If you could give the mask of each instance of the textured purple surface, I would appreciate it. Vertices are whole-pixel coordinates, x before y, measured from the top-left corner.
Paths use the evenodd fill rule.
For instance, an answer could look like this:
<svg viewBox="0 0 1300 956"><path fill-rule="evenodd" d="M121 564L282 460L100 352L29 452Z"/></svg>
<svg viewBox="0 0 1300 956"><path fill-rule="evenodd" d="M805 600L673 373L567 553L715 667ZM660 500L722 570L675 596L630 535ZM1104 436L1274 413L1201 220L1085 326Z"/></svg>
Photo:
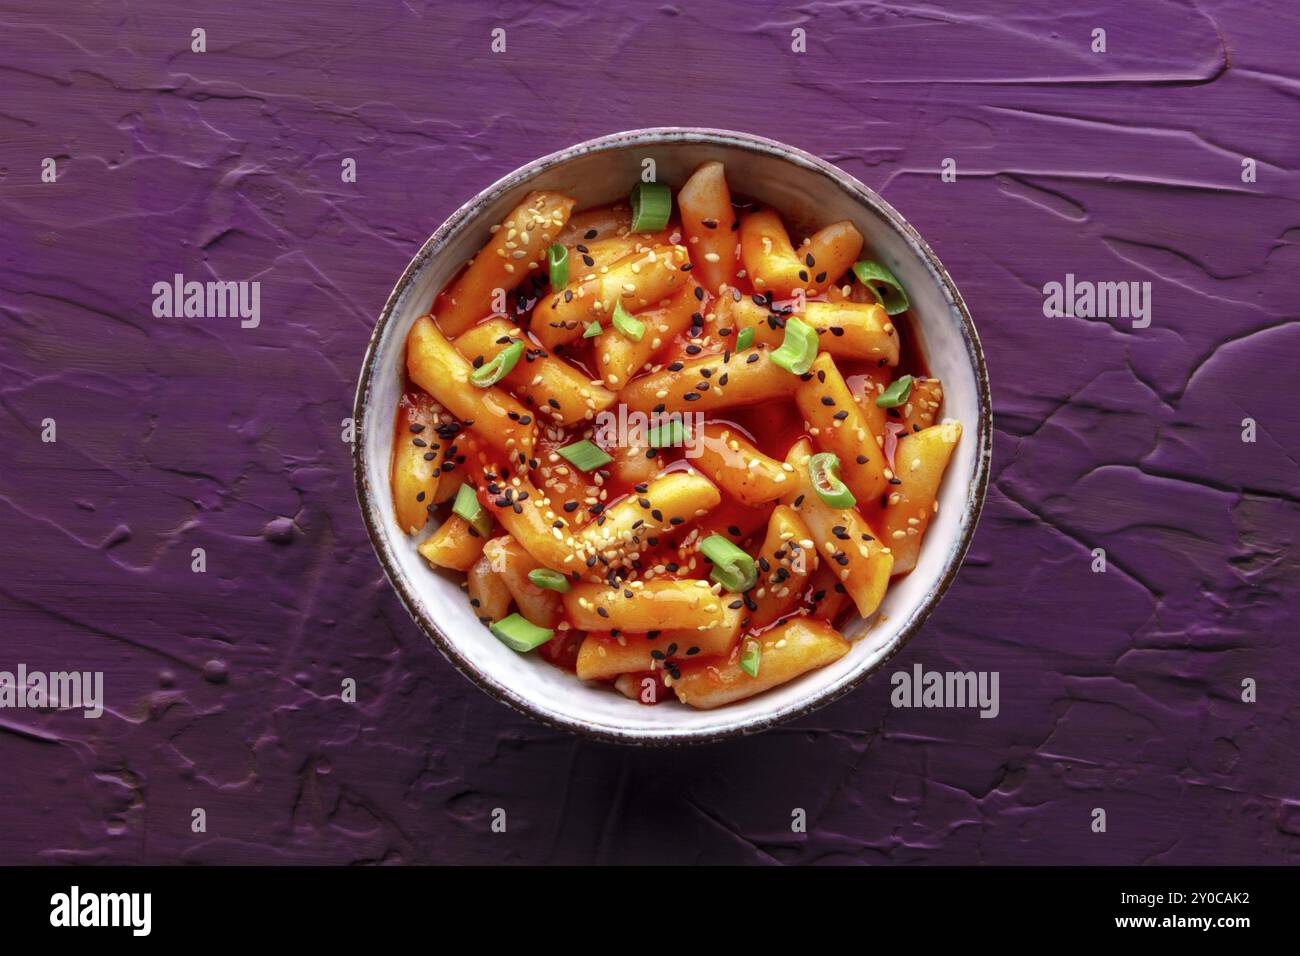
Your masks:
<svg viewBox="0 0 1300 956"><path fill-rule="evenodd" d="M1019 3L745 5L439 4L357 2L197 11L188 4L4 4L0 156L0 429L8 455L0 480L0 668L104 670L107 711L101 719L0 709L0 862L1234 862L1300 860L1300 684L1296 664L1300 313L1293 300L1300 257L1300 25L1290 2L1076 2L1065 15ZM926 628L889 668L998 670L1002 712L893 710L884 675L811 718L760 737L686 751L631 751L586 742L531 723L474 689L423 638L385 582L362 529L341 430L373 319L410 256L450 210L500 175L548 151L615 129L676 124L738 128L790 142L833 161L884 194L928 239L961 287L985 341L997 416L992 485L967 565ZM1066 276L1153 283L1152 324L1043 317L1041 287ZM262 281L262 321L153 318L151 285L179 272L188 278ZM357 679L359 703L339 701L342 678ZM1091 573L1092 548L1106 548L1110 571ZM58 183L40 182L42 158L57 159ZM507 29L507 53L488 52L495 26ZM1108 53L1089 52L1093 28L1106 28ZM208 53L190 52L192 28L207 30ZM357 183L340 182L342 158L357 159ZM1092 808L1107 809L1107 833L1090 832ZM1242 678L1258 681L1258 703L1241 702ZM808 833L791 833L792 809L808 811ZM1241 158L1257 160L1258 182L1242 183ZM793 28L807 30L807 53L789 51ZM1258 420L1258 442L1240 441L1245 416ZM207 573L190 572L194 547L207 549ZM957 160L957 182L939 181L944 157ZM206 809L207 833L190 832L194 807ZM57 420L57 443L40 441L44 418ZM496 807L507 811L507 833L489 830Z"/></svg>

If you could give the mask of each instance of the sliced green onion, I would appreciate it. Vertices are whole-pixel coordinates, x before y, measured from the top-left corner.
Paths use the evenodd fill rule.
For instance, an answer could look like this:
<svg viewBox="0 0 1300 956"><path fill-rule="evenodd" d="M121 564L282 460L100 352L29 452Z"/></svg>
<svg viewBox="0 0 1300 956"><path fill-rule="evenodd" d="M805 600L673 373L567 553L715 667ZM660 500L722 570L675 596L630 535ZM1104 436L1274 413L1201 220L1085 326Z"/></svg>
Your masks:
<svg viewBox="0 0 1300 956"><path fill-rule="evenodd" d="M589 440L583 440L576 443L557 449L558 453L581 471L588 472L610 463L613 459L598 446Z"/></svg>
<svg viewBox="0 0 1300 956"><path fill-rule="evenodd" d="M640 233L656 232L665 228L671 215L672 203L671 191L668 186L663 184L642 182L633 190L630 198L632 214L631 231Z"/></svg>
<svg viewBox="0 0 1300 956"><path fill-rule="evenodd" d="M909 307L908 295L890 271L878 263L870 260L863 260L854 264L852 268L858 280L868 287L881 303L888 315L895 315L906 311Z"/></svg>
<svg viewBox="0 0 1300 956"><path fill-rule="evenodd" d="M555 243L550 246L547 252L549 279L552 290L558 290L564 288L568 283L569 272L568 249L563 244Z"/></svg>
<svg viewBox="0 0 1300 956"><path fill-rule="evenodd" d="M568 578L562 573L546 568L536 568L528 573L529 580L537 587L562 593L570 592L570 584Z"/></svg>
<svg viewBox="0 0 1300 956"><path fill-rule="evenodd" d="M536 626L516 612L489 626L490 632L509 648L520 653L526 653L549 641L554 635L554 630Z"/></svg>
<svg viewBox="0 0 1300 956"><path fill-rule="evenodd" d="M910 395L913 379L912 375L904 375L890 384L875 400L876 406L884 408L893 408L898 407L906 403Z"/></svg>
<svg viewBox="0 0 1300 956"><path fill-rule="evenodd" d="M500 351L494 358L475 369L470 375L470 383L483 389L494 385L507 375L516 366L526 347L522 341L517 340L512 342Z"/></svg>
<svg viewBox="0 0 1300 956"><path fill-rule="evenodd" d="M612 326L625 337L635 342L640 342L645 334L646 328L645 323L628 313L620 301L615 304L612 319Z"/></svg>
<svg viewBox="0 0 1300 956"><path fill-rule="evenodd" d="M699 551L715 565L710 577L728 591L734 593L743 592L753 587L757 581L757 567L753 558L723 535L714 534L705 539L699 546Z"/></svg>
<svg viewBox="0 0 1300 956"><path fill-rule="evenodd" d="M582 336L584 339L596 337L602 333L602 327L598 321L591 321L586 327Z"/></svg>
<svg viewBox="0 0 1300 956"><path fill-rule="evenodd" d="M774 364L796 375L803 375L810 369L819 351L817 332L811 326L796 318L786 318L783 343L773 352L771 357Z"/></svg>
<svg viewBox="0 0 1300 956"><path fill-rule="evenodd" d="M460 485L453 503L452 512L462 518L482 537L487 537L492 528L492 520L490 514L483 508L475 491L471 485Z"/></svg>
<svg viewBox="0 0 1300 956"><path fill-rule="evenodd" d="M836 508L849 508L856 506L856 498L838 476L840 464L838 457L832 453L818 453L809 459L809 474L814 489L825 503Z"/></svg>
<svg viewBox="0 0 1300 956"><path fill-rule="evenodd" d="M744 351L751 347L754 341L755 333L753 327L747 327L740 330L736 339L736 352Z"/></svg>
<svg viewBox="0 0 1300 956"><path fill-rule="evenodd" d="M739 663L742 670L752 678L757 678L759 673L762 653L762 645L758 640L750 638L745 640L744 647Z"/></svg>
<svg viewBox="0 0 1300 956"><path fill-rule="evenodd" d="M647 445L651 448L680 447L684 445L688 436L687 430L681 421L677 419L671 419L661 424L652 426L646 430Z"/></svg>

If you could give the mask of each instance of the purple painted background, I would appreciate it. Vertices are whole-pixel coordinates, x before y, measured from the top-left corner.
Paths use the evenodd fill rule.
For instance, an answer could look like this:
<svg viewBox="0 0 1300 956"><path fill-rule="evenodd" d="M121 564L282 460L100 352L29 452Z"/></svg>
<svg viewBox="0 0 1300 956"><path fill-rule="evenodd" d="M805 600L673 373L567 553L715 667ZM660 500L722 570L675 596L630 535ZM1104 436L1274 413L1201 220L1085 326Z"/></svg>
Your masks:
<svg viewBox="0 0 1300 956"><path fill-rule="evenodd" d="M1295 282L1300 259L1300 27L1293 3L1244 1L1045 3L754 4L422 3L248 3L208 11L186 3L63 5L5 2L0 115L0 436L0 668L104 670L108 711L101 717L0 709L0 862L465 862L1274 863L1300 860L1300 684L1296 650L1300 324ZM614 129L676 124L737 128L787 141L831 160L885 195L930 241L961 287L984 339L994 395L996 442L987 506L964 570L928 625L891 667L1000 671L1002 712L893 710L885 674L810 718L760 737L685 751L628 751L553 732L497 704L452 670L405 615L365 539L341 432L370 328L398 274L441 219L487 183L539 155ZM261 280L262 326L243 330L235 319L154 319L151 286L179 271L190 279ZM1153 283L1153 324L1043 317L1041 287L1066 276ZM359 704L339 702L342 678L358 680ZM488 52L495 26L507 28L508 52ZM791 809L807 810L808 833L791 833ZM1108 53L1089 52L1093 28L1106 29ZM43 158L57 159L58 183L40 182ZM1092 808L1107 809L1107 833L1090 832ZM208 53L190 52L192 28L206 29ZM356 158L358 182L340 182L342 158ZM1107 549L1109 572L1091 573L1094 547ZM495 807L507 810L508 833L489 832ZM1258 681L1258 703L1241 702L1242 679ZM207 573L190 572L194 547L207 549ZM793 28L807 30L807 53L790 52ZM1241 442L1244 417L1258 420L1258 442ZM959 180L940 182L943 158L956 159ZM206 809L207 833L190 832L194 807ZM1258 182L1242 182L1242 157L1257 161ZM43 419L57 420L57 443L41 442Z"/></svg>

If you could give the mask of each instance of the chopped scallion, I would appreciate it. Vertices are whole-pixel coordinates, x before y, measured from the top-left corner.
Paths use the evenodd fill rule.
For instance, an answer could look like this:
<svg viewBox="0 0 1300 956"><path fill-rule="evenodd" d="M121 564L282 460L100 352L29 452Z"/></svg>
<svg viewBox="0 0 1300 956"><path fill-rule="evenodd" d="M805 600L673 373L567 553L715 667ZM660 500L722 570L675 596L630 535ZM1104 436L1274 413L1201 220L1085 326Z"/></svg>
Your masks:
<svg viewBox="0 0 1300 956"><path fill-rule="evenodd" d="M612 316L612 326L623 336L635 342L640 342L645 334L646 328L645 323L628 313L621 302L616 302Z"/></svg>
<svg viewBox="0 0 1300 956"><path fill-rule="evenodd" d="M550 246L547 253L548 261L548 268L550 285L553 291L564 288L568 283L569 272L568 249L563 244L555 243Z"/></svg>
<svg viewBox="0 0 1300 956"><path fill-rule="evenodd" d="M816 330L801 320L791 317L785 322L783 343L771 355L774 364L796 375L803 375L810 369L818 353L818 338Z"/></svg>
<svg viewBox="0 0 1300 956"><path fill-rule="evenodd" d="M904 375L890 384L875 400L876 406L884 408L895 408L905 404L908 400L913 382L913 377L909 375Z"/></svg>
<svg viewBox="0 0 1300 956"><path fill-rule="evenodd" d="M838 457L832 453L818 453L809 459L809 474L813 488L825 503L836 508L850 508L856 506L856 498L838 476L840 464Z"/></svg>
<svg viewBox="0 0 1300 956"><path fill-rule="evenodd" d="M482 537L486 537L490 534L492 527L491 515L483 508L473 487L467 484L459 486L451 511L462 518Z"/></svg>
<svg viewBox="0 0 1300 956"><path fill-rule="evenodd" d="M588 472L610 463L612 459L606 452L589 440L580 441L557 450L559 454L581 471Z"/></svg>
<svg viewBox="0 0 1300 956"><path fill-rule="evenodd" d="M855 275L878 299L888 315L896 315L909 309L909 300L905 291L891 272L878 263L870 260L863 260L854 264L852 268Z"/></svg>
<svg viewBox="0 0 1300 956"><path fill-rule="evenodd" d="M684 446L688 437L687 430L681 421L674 418L660 424L652 426L646 430L646 437L648 448L671 448Z"/></svg>
<svg viewBox="0 0 1300 956"><path fill-rule="evenodd" d="M749 638L744 641L744 646L739 663L742 670L752 678L757 678L760 670L762 651L762 643L756 639Z"/></svg>
<svg viewBox="0 0 1300 956"><path fill-rule="evenodd" d="M477 387L486 388L494 385L511 372L523 354L525 347L524 342L516 340L512 342L504 348L493 358L471 372L470 377L470 382Z"/></svg>
<svg viewBox="0 0 1300 956"><path fill-rule="evenodd" d="M528 577L531 582L538 587L548 590L564 593L570 591L570 583L566 576L559 572L545 568L537 568L529 572Z"/></svg>
<svg viewBox="0 0 1300 956"><path fill-rule="evenodd" d="M753 327L747 327L740 330L736 339L736 351L741 352L750 348L754 342L755 333Z"/></svg>
<svg viewBox="0 0 1300 956"><path fill-rule="evenodd" d="M535 649L550 640L554 635L554 630L536 626L516 612L489 626L490 632L509 648L520 653L525 653Z"/></svg>
<svg viewBox="0 0 1300 956"><path fill-rule="evenodd" d="M753 558L726 537L716 534L705 539L699 546L699 551L715 565L710 577L728 591L734 593L743 592L753 587L757 580L757 566Z"/></svg>
<svg viewBox="0 0 1300 956"><path fill-rule="evenodd" d="M671 191L666 184L640 182L633 191L630 198L632 214L631 230L638 233L656 232L665 228L671 215L672 203Z"/></svg>
<svg viewBox="0 0 1300 956"><path fill-rule="evenodd" d="M598 321L591 321L586 327L582 336L584 339L596 337L600 335L602 331L602 327Z"/></svg>

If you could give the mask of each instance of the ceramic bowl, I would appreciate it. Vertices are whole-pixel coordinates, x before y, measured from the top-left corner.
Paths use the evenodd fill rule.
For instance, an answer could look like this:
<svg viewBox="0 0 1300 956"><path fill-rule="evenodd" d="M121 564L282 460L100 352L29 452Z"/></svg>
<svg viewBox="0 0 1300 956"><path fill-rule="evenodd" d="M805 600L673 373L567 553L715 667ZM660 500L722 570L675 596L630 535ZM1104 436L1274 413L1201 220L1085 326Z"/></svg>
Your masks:
<svg viewBox="0 0 1300 956"><path fill-rule="evenodd" d="M355 404L354 470L358 496L370 537L387 576L415 621L456 668L495 698L550 725L605 740L631 744L697 743L761 731L840 698L878 669L917 632L955 577L974 532L985 492L990 460L990 400L984 359L972 320L952 279L923 239L893 208L852 176L801 150L750 134L710 129L664 128L628 131L585 142L534 161L497 181L459 209L431 235L401 276L378 319L362 365ZM658 179L679 186L702 161L722 160L733 191L781 210L795 235L840 219L851 219L865 236L865 249L896 275L910 295L914 327L931 370L945 385L944 416L959 419L965 427L940 490L938 514L930 524L916 569L893 583L873 620L852 619L844 633L855 641L851 652L833 664L753 698L711 711L696 711L674 701L646 707L603 686L589 686L533 655L520 655L501 644L476 619L456 576L433 571L395 522L388 481L394 418L403 383L404 343L414 320L428 311L435 294L488 239L490 229L531 189L552 189L576 197L581 208L623 199L639 176L645 158L654 158Z"/></svg>

